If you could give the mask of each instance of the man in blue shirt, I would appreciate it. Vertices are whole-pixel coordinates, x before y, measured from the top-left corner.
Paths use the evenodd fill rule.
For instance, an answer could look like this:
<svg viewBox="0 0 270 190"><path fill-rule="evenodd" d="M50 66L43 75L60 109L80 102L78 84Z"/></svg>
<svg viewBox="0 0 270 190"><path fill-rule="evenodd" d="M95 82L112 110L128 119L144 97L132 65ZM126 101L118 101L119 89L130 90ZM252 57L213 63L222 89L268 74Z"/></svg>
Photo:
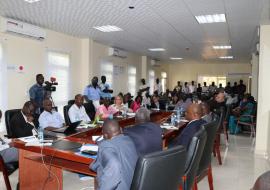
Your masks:
<svg viewBox="0 0 270 190"><path fill-rule="evenodd" d="M86 101L89 102L91 100L96 109L100 106L100 102L99 104L101 92L99 85L98 87L98 76L97 78L96 76L92 78L91 84L90 84L84 89L84 93L83 94Z"/></svg>
<svg viewBox="0 0 270 190"><path fill-rule="evenodd" d="M97 177L96 177L98 184L98 190L126 190L130 189L131 184L138 156L135 146L130 137L123 135L120 128L119 124L114 120L105 120L102 130L103 134L105 140L101 141L99 144L97 158L90 166L91 169L97 172Z"/></svg>
<svg viewBox="0 0 270 190"><path fill-rule="evenodd" d="M106 78L105 76L101 76L101 82L99 86L101 91L101 97L105 99L106 98L111 98L112 96L113 91L114 90L110 89L110 87L108 83L106 83Z"/></svg>
<svg viewBox="0 0 270 190"><path fill-rule="evenodd" d="M29 89L30 101L34 104L35 108L35 112L36 114L40 114L41 113L40 108L44 107L43 106L43 101L45 98L46 93L44 87L43 88L44 78L42 74L37 74L36 77L36 84L35 84Z"/></svg>

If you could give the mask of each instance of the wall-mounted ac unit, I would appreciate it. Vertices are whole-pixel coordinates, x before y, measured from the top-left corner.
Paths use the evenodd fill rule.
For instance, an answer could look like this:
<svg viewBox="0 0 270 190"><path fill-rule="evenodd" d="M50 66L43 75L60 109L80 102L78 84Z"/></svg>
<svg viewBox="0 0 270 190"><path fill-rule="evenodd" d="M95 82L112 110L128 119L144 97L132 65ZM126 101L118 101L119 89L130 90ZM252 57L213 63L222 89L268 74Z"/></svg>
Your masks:
<svg viewBox="0 0 270 190"><path fill-rule="evenodd" d="M13 19L6 18L2 18L1 21L1 26L0 28L2 32L12 33L28 37L33 38L39 40L44 40L46 37L46 32L43 28L19 21L17 21Z"/></svg>
<svg viewBox="0 0 270 190"><path fill-rule="evenodd" d="M117 48L108 48L108 55L110 56L114 56L122 58L126 58L127 56L127 52L124 51Z"/></svg>
<svg viewBox="0 0 270 190"><path fill-rule="evenodd" d="M150 62L151 66L158 67L161 65L159 61L160 60L151 59Z"/></svg>

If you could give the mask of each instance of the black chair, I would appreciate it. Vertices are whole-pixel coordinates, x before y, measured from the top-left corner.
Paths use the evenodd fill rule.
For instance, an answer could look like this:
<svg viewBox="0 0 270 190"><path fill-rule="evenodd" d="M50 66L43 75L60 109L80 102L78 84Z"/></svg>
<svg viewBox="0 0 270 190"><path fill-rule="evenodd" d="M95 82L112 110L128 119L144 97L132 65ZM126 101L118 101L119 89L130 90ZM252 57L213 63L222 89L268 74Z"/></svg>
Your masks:
<svg viewBox="0 0 270 190"><path fill-rule="evenodd" d="M217 131L215 140L214 144L213 153L214 151L214 156L218 156L217 157L219 164L220 165L222 165L222 163L220 149L220 141L221 131L223 130L225 115L225 109L223 106L220 110L219 115L218 113L219 117L218 126L218 131Z"/></svg>
<svg viewBox="0 0 270 190"><path fill-rule="evenodd" d="M203 126L207 134L207 138L206 142L201 159L199 164L199 168L197 174L197 176L195 182L196 190L197 186L197 183L206 176L208 176L208 179L210 190L213 190L213 178L212 173L211 160L212 152L216 134L218 129L218 117L214 117L215 119L210 123L206 124Z"/></svg>
<svg viewBox="0 0 270 190"><path fill-rule="evenodd" d="M89 103L84 103L84 106L87 114L92 121L94 120L96 112L95 108L92 102L92 101L87 102Z"/></svg>
<svg viewBox="0 0 270 190"><path fill-rule="evenodd" d="M130 190L163 190L167 189L172 190L177 190L181 182L179 180L184 174L184 166L186 158L186 153L183 146L178 146L173 148L145 155L138 160L136 166L133 179Z"/></svg>
<svg viewBox="0 0 270 190"><path fill-rule="evenodd" d="M190 143L189 147L187 151L187 160L185 164L185 174L183 178L184 185L183 186L184 190L191 190L194 184L198 169L199 165L203 152L207 138L207 134L203 127L201 127L201 129L195 134Z"/></svg>
<svg viewBox="0 0 270 190"><path fill-rule="evenodd" d="M73 105L75 102L74 98L73 100L69 100L68 103L68 105Z"/></svg>
<svg viewBox="0 0 270 190"><path fill-rule="evenodd" d="M71 123L68 113L68 111L72 105L67 105L63 107L64 118L65 120L66 125L68 125L68 127Z"/></svg>
<svg viewBox="0 0 270 190"><path fill-rule="evenodd" d="M5 164L3 159L1 155L0 156L0 171L2 171L7 190L11 190L12 189L10 183L9 179L9 175L11 175L18 167L18 162L13 162Z"/></svg>
<svg viewBox="0 0 270 190"><path fill-rule="evenodd" d="M13 116L22 110L20 109L14 109L10 110L7 110L5 113L5 120L7 135L8 138L12 138L12 130L10 124L10 122Z"/></svg>

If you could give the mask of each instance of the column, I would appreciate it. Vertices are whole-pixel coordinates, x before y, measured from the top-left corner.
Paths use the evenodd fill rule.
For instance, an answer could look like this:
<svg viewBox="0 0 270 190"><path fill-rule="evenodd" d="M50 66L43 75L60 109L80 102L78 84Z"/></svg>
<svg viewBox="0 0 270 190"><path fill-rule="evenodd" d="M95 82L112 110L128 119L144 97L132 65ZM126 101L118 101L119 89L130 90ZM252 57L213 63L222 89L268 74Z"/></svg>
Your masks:
<svg viewBox="0 0 270 190"><path fill-rule="evenodd" d="M266 156L264 157L268 158L270 154L270 128L269 124L270 124L269 120L270 116L270 87L269 82L270 76L269 78L270 70L270 25L262 25L260 29L260 46L259 63L259 67L258 90L258 100L257 121L257 125L256 142L255 153L261 155Z"/></svg>

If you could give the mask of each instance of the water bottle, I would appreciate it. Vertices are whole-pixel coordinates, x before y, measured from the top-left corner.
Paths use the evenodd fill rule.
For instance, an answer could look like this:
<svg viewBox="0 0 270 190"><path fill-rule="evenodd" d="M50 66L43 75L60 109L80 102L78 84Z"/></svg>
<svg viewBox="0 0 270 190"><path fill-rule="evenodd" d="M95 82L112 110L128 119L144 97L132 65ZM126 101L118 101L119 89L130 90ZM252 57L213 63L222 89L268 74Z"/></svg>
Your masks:
<svg viewBox="0 0 270 190"><path fill-rule="evenodd" d="M174 127L175 123L175 118L173 113L171 116L171 125L173 125Z"/></svg>
<svg viewBox="0 0 270 190"><path fill-rule="evenodd" d="M38 138L40 142L43 142L44 140L44 132L42 127L40 126L38 129Z"/></svg>
<svg viewBox="0 0 270 190"><path fill-rule="evenodd" d="M177 112L177 122L180 122L181 114L181 110L180 109L182 108L178 107Z"/></svg>
<svg viewBox="0 0 270 190"><path fill-rule="evenodd" d="M184 111L183 107L180 107L180 117L184 117Z"/></svg>
<svg viewBox="0 0 270 190"><path fill-rule="evenodd" d="M166 103L165 108L167 112L168 110L168 103Z"/></svg>

